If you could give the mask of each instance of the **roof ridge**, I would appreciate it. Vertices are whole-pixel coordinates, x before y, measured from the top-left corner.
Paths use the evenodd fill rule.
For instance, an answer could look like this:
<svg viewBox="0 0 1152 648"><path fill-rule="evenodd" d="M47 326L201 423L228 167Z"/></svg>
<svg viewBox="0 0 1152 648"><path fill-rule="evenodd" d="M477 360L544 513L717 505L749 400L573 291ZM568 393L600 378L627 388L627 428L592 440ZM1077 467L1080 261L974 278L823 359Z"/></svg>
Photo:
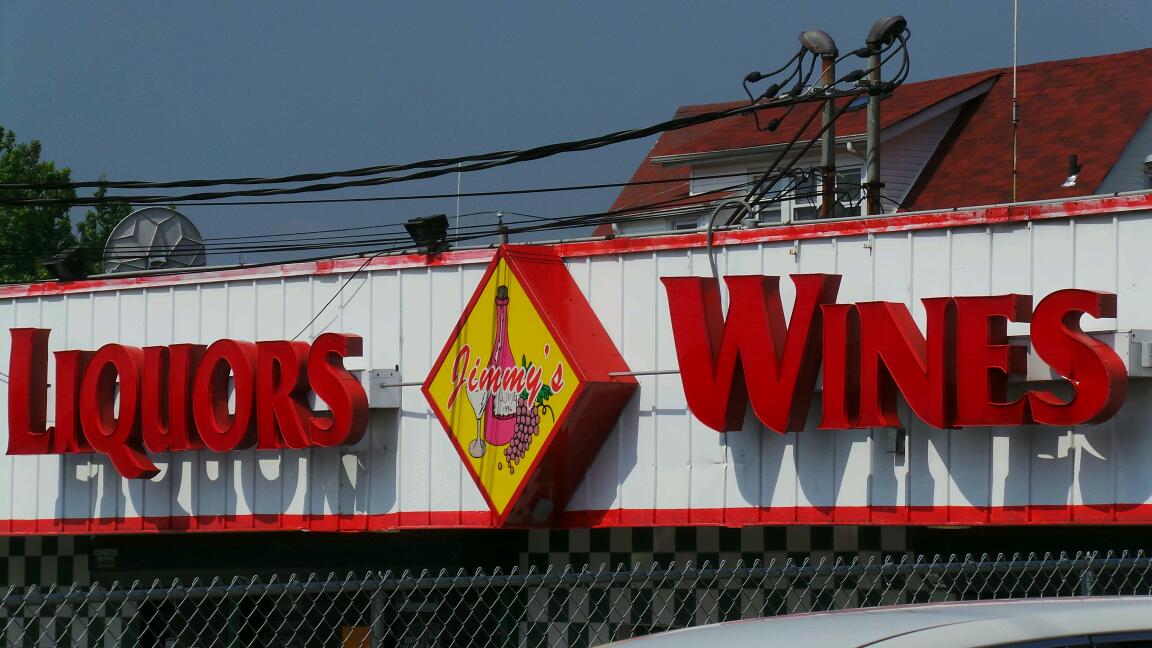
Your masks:
<svg viewBox="0 0 1152 648"><path fill-rule="evenodd" d="M900 87L913 87L954 81L968 77L973 77L972 86L991 77L1003 74L1005 70L997 68L995 69L963 73L946 77L938 77L924 80L904 83ZM689 104L678 107L676 113L676 117L726 109L737 106L749 105L747 100L736 100L698 104Z"/></svg>
<svg viewBox="0 0 1152 648"><path fill-rule="evenodd" d="M1152 54L1152 47L1114 53L1035 62L1017 66L1017 73L1033 71L1037 69L1051 69L1096 64L1105 60ZM903 84L912 87L935 83L953 82L964 77L984 75L983 80L992 76L997 76L1012 72L1011 65L959 73L952 75L932 78ZM683 105L677 108L676 115L681 116L724 109L740 105L746 105L746 100L737 100Z"/></svg>

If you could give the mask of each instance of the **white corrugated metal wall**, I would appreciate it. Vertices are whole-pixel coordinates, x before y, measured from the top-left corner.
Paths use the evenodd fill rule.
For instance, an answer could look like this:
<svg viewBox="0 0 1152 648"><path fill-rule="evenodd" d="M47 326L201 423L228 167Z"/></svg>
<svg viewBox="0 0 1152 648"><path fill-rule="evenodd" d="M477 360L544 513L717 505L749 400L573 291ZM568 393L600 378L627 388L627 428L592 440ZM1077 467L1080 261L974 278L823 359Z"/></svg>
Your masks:
<svg viewBox="0 0 1152 648"><path fill-rule="evenodd" d="M1069 430L1047 428L934 430L908 418L908 451L902 456L887 452L887 430L805 431L784 436L764 431L750 415L745 430L720 435L698 424L687 411L677 375L639 376L641 387L569 505L569 511L658 511L837 508L859 516L860 507L1029 506L1152 502L1152 438L1147 432L1152 396L1147 383L1134 381L1120 416L1102 425ZM224 456L199 451L159 458L166 470L153 481L125 481L101 456L0 457L0 520L106 519L292 516L386 516L383 525L456 525L486 507L417 387L405 388L400 410L373 410L369 435L356 447L276 452L247 450ZM1152 279L1146 271L1145 244L1152 239L1152 211L998 225L899 231L735 245L717 249L718 266L724 274L831 272L843 275L839 301L888 300L909 303L923 325L922 297L1020 292L1040 296L1068 286L1118 292L1119 317L1090 323L1097 330L1152 328ZM0 327L31 326L53 328L50 349L94 349L109 341L142 345L213 341L220 338L287 339L297 333L343 284L348 274L216 281L0 300ZM361 334L365 341L365 360L354 368L399 367L404 382L422 381L485 269L482 262L433 267L375 268L356 277L302 338L327 330ZM570 257L567 265L633 371L677 368L660 276L709 274L706 252L699 248ZM0 362L7 364L9 338L0 335ZM791 285L784 281L785 309L790 307Z"/></svg>

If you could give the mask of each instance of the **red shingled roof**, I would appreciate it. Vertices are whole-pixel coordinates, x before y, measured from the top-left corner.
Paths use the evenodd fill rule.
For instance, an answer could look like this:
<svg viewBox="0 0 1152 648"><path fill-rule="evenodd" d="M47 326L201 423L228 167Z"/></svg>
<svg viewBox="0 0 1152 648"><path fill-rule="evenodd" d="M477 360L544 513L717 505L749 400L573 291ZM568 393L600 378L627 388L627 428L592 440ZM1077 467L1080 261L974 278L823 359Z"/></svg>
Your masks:
<svg viewBox="0 0 1152 648"><path fill-rule="evenodd" d="M1118 54L1033 64L1018 68L1018 162L1017 201L1052 199L1094 194L1152 108L1152 87L1146 74L1152 70L1152 48ZM1012 202L1011 69L997 70L1002 78L960 121L945 140L904 203L904 210L924 210ZM1082 167L1076 187L1062 188L1071 154L1076 154Z"/></svg>
<svg viewBox="0 0 1152 648"><path fill-rule="evenodd" d="M1019 128L1018 133L1018 201L1057 198L1093 193L1152 108L1152 86L1141 72L1152 69L1152 48L1118 54L1033 64L1018 67ZM888 127L990 79L995 82L984 96L971 100L906 200L904 210L936 209L1011 201L1011 68L1002 68L902 85L883 104L883 127ZM680 182L624 187L612 209L633 209L659 202L674 201L684 204L695 202L688 197L689 166L652 163L653 157L746 148L787 142L815 105L798 107L776 132L758 132L750 114L663 134L633 176L631 181L676 180ZM864 133L865 110L845 114L837 123L837 136ZM1059 186L1067 173L1067 155L1077 154L1083 169L1076 187L1063 189ZM676 112L678 116L739 106L746 101L683 107ZM819 129L818 117L800 138L811 139ZM767 111L761 115L761 124L779 113ZM603 225L596 233L611 233Z"/></svg>

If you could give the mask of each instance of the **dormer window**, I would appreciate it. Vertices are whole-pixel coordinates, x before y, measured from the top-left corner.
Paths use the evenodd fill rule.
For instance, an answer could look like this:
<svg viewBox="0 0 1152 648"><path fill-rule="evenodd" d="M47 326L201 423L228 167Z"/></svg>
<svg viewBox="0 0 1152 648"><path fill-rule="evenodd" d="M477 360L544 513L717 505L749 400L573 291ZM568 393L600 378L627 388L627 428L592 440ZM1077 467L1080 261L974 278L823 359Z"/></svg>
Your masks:
<svg viewBox="0 0 1152 648"><path fill-rule="evenodd" d="M798 179L790 178L779 179L766 194L766 198L780 198L760 208L760 223L783 223L819 219L820 193L822 184L818 173L813 172ZM863 197L861 187L862 167L841 167L837 173L837 204L833 217L848 217L861 215L862 211L861 205Z"/></svg>

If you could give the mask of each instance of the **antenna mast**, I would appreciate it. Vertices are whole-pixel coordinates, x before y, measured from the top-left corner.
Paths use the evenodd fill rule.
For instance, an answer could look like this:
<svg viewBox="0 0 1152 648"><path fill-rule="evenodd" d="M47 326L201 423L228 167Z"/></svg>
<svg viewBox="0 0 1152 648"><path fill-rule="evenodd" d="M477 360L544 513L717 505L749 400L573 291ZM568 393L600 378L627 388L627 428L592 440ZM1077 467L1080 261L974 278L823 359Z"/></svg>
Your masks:
<svg viewBox="0 0 1152 648"><path fill-rule="evenodd" d="M455 226L453 236L453 238L458 238L461 212L460 206L462 181L462 173L458 170L457 175L456 196L456 205ZM462 166L458 161L457 166L458 169Z"/></svg>
<svg viewBox="0 0 1152 648"><path fill-rule="evenodd" d="M1018 170L1017 165L1018 161L1017 154L1018 107L1017 92L1017 59L1018 41L1017 37L1018 25L1018 0L1013 0L1013 42L1012 65L1012 182L1012 202L1017 202L1017 180Z"/></svg>

